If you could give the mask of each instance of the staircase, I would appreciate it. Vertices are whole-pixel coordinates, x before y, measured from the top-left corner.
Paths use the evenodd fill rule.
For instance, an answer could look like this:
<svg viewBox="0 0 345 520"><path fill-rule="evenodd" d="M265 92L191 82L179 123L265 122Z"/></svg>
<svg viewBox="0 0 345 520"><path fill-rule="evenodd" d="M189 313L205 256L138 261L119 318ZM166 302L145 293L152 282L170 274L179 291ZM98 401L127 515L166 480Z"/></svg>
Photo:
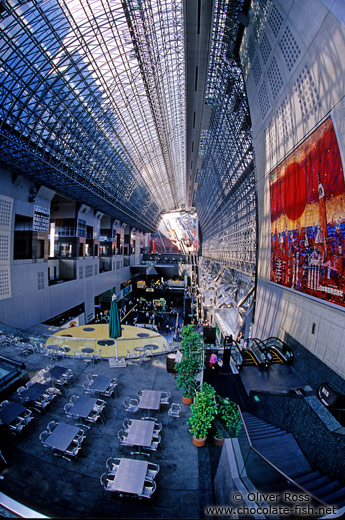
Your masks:
<svg viewBox="0 0 345 520"><path fill-rule="evenodd" d="M330 505L335 505L338 509L345 506L345 487L337 480L331 480L327 475L323 475L318 471L313 471L304 455L298 445L293 435L247 412L243 412L242 414L253 446L274 465L292 479L314 495Z"/></svg>

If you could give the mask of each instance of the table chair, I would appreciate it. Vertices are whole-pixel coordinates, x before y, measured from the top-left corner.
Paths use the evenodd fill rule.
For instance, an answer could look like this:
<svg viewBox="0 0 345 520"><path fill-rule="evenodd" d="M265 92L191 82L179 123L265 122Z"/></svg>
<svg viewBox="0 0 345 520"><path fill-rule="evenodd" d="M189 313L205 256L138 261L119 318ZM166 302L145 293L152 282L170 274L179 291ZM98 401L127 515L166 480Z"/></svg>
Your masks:
<svg viewBox="0 0 345 520"><path fill-rule="evenodd" d="M151 498L156 489L156 482L146 481L145 480L144 487L142 494L138 495L139 498Z"/></svg>
<svg viewBox="0 0 345 520"><path fill-rule="evenodd" d="M120 462L121 459L112 457L109 457L106 462L106 467L110 473L115 474L116 474L117 470L119 466Z"/></svg>
<svg viewBox="0 0 345 520"><path fill-rule="evenodd" d="M172 403L170 408L168 411L168 421L170 417L180 417L180 413L182 409L181 405L177 403Z"/></svg>
<svg viewBox="0 0 345 520"><path fill-rule="evenodd" d="M125 398L125 399L123 402L124 409L129 412L134 413L138 411L139 409L139 402L137 399L133 399L128 397L129 398Z"/></svg>
<svg viewBox="0 0 345 520"><path fill-rule="evenodd" d="M154 480L160 470L160 466L151 462L149 462L148 465L147 473L145 477L145 480L151 482Z"/></svg>

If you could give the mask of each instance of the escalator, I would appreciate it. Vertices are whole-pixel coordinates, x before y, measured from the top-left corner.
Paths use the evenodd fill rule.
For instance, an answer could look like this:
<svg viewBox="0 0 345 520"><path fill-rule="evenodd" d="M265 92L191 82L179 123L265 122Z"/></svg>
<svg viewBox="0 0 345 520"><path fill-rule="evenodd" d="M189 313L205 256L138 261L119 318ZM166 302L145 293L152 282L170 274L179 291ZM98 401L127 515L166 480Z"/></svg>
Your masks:
<svg viewBox="0 0 345 520"><path fill-rule="evenodd" d="M235 340L233 340L231 350L231 357L236 366L238 370L244 366L257 366L263 368L267 368L271 362L272 354L263 348L257 340L250 338L245 341L243 347Z"/></svg>
<svg viewBox="0 0 345 520"><path fill-rule="evenodd" d="M287 363L291 363L293 359L293 353L283 341L276 337L271 337L264 340L258 340L267 351L271 353L272 357L272 363L278 363L276 362Z"/></svg>

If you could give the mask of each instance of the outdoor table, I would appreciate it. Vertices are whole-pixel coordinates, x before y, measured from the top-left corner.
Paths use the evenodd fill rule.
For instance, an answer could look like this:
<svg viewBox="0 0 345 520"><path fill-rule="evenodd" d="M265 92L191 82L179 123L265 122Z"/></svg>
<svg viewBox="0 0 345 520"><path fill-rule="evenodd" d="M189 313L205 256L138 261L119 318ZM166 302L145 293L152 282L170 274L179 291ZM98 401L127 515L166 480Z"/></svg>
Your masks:
<svg viewBox="0 0 345 520"><path fill-rule="evenodd" d="M122 458L120 461L115 478L108 489L120 492L138 495L142 494L148 467L148 462L140 460Z"/></svg>
<svg viewBox="0 0 345 520"><path fill-rule="evenodd" d="M72 425L66 423L60 422L49 436L44 440L45 445L62 452L65 452L79 431L79 427Z"/></svg>
<svg viewBox="0 0 345 520"><path fill-rule="evenodd" d="M20 414L26 410L26 408L22 405L16 402L9 402L9 403L2 407L0 411L0 421L3 423L8 425L12 423Z"/></svg>
<svg viewBox="0 0 345 520"><path fill-rule="evenodd" d="M78 417L83 418L87 418L91 412L97 401L97 399L95 398L90 397L86 396L80 396L73 406L70 408L69 413Z"/></svg>
<svg viewBox="0 0 345 520"><path fill-rule="evenodd" d="M53 381L58 379L67 371L67 367L55 366L51 368L48 373Z"/></svg>
<svg viewBox="0 0 345 520"><path fill-rule="evenodd" d="M139 409L156 410L160 410L161 391L149 390L143 390L142 395L139 402Z"/></svg>
<svg viewBox="0 0 345 520"><path fill-rule="evenodd" d="M140 454L141 453L140 448L145 447L151 446L153 435L154 425L154 421L144 420L132 420L127 435L126 440L130 445L134 446L138 446L139 450L138 452L134 452Z"/></svg>
<svg viewBox="0 0 345 520"><path fill-rule="evenodd" d="M27 389L21 393L21 397L22 397L31 401L35 401L41 397L47 389L48 388L47 384L38 383L36 382L31 386Z"/></svg>
<svg viewBox="0 0 345 520"><path fill-rule="evenodd" d="M112 380L111 377L98 375L94 379L92 383L89 388L91 391L96 392L105 392L108 388Z"/></svg>

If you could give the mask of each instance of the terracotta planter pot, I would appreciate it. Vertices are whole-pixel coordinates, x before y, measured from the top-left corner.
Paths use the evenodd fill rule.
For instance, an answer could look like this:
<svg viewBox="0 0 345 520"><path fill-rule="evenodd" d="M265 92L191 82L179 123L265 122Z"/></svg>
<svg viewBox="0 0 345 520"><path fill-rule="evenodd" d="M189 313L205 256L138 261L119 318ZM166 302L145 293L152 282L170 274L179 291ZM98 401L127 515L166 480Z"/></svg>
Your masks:
<svg viewBox="0 0 345 520"><path fill-rule="evenodd" d="M183 404L189 405L192 404L193 400L193 398L186 397L182 396L182 400Z"/></svg>
<svg viewBox="0 0 345 520"><path fill-rule="evenodd" d="M193 435L193 439L192 441L193 445L197 447L201 447L205 445L206 443L206 441L207 437L206 437L202 439L196 439Z"/></svg>
<svg viewBox="0 0 345 520"><path fill-rule="evenodd" d="M218 446L223 446L224 442L224 438L219 438L215 436L214 437L213 435L212 440L213 445Z"/></svg>

